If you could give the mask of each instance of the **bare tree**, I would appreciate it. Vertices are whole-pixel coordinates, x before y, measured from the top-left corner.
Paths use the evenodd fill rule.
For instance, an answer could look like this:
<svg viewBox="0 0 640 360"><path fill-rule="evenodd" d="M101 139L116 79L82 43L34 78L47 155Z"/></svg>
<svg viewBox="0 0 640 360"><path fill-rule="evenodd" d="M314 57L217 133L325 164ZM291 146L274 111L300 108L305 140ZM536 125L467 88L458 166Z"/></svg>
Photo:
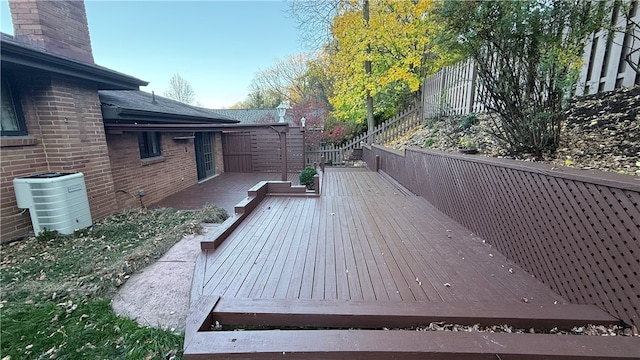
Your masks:
<svg viewBox="0 0 640 360"><path fill-rule="evenodd" d="M327 0L319 1L297 0L289 0L289 13L296 23L300 34L300 39L308 48L316 50L320 49L328 43L332 37L331 32L331 25L340 5L344 0Z"/></svg>
<svg viewBox="0 0 640 360"><path fill-rule="evenodd" d="M230 107L232 109L272 109L277 107L283 100L279 93L270 89L266 89L260 88L253 82L250 87L250 90L245 100L237 103Z"/></svg>
<svg viewBox="0 0 640 360"><path fill-rule="evenodd" d="M272 66L264 70L259 71L255 76L253 80L253 86L266 92L270 91L278 94L281 98L295 103L299 101L304 97L306 89L306 85L304 77L308 70L308 57L302 54L288 56L287 60L279 60Z"/></svg>
<svg viewBox="0 0 640 360"><path fill-rule="evenodd" d="M193 89L189 82L176 73L171 78L169 82L169 88L165 93L164 91L164 96L187 104L193 104L195 99L195 94Z"/></svg>

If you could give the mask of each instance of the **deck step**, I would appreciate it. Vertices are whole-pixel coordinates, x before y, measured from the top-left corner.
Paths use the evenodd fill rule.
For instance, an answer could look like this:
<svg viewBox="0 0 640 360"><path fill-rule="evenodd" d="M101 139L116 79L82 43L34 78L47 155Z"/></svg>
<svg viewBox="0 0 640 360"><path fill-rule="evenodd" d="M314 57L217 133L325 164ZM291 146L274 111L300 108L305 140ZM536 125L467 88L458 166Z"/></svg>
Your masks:
<svg viewBox="0 0 640 360"><path fill-rule="evenodd" d="M355 148L357 149L353 149L348 159L349 161L353 161L362 160L363 158L363 149L361 148Z"/></svg>
<svg viewBox="0 0 640 360"><path fill-rule="evenodd" d="M606 337L579 335L554 335L491 333L486 332L400 331L365 330L295 330L287 331L267 330L265 331L219 331L197 332L185 348L184 359L205 359L229 358L240 359L293 358L316 359L468 359L591 359L638 359L640 344L640 337Z"/></svg>
<svg viewBox="0 0 640 360"><path fill-rule="evenodd" d="M432 322L442 322L450 324L490 326L506 324L514 328L548 330L555 328L568 330L575 326L583 326L587 324L612 325L621 323L618 319L592 305L556 304L543 305L528 303L491 304L451 302L389 302L367 301L250 299L226 298L222 297L213 309L213 318L223 325L271 326L286 326L328 328L356 328L363 329L408 328L427 325Z"/></svg>

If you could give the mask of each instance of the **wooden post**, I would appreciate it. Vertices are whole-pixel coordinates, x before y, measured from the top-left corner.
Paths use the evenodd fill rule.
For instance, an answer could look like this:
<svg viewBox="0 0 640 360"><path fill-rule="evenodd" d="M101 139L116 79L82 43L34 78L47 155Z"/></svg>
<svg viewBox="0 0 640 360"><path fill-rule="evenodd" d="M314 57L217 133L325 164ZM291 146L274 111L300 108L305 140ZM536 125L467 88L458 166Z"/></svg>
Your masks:
<svg viewBox="0 0 640 360"><path fill-rule="evenodd" d="M324 173L325 167L325 156L323 156L325 155L321 156L321 162L320 167L322 172Z"/></svg>
<svg viewBox="0 0 640 360"><path fill-rule="evenodd" d="M375 171L378 172L379 172L381 163L381 160L379 155L376 155L375 158Z"/></svg>
<svg viewBox="0 0 640 360"><path fill-rule="evenodd" d="M286 132L280 132L279 134L280 138L281 166L282 177L282 181L287 181L288 178L287 173L287 153L286 136Z"/></svg>
<svg viewBox="0 0 640 360"><path fill-rule="evenodd" d="M300 127L300 131L302 132L302 169L306 168L307 163L306 154L305 134L305 129L304 127Z"/></svg>
<svg viewBox="0 0 640 360"><path fill-rule="evenodd" d="M314 176L314 188L315 194L320 194L320 186L319 175L317 174L315 175Z"/></svg>

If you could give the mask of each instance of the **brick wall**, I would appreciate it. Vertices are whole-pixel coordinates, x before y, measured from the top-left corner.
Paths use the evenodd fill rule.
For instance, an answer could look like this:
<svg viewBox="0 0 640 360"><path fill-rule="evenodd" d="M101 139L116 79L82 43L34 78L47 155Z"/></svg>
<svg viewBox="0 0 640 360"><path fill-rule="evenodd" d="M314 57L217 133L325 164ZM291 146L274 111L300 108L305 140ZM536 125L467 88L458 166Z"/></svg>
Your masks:
<svg viewBox="0 0 640 360"><path fill-rule="evenodd" d="M12 180L16 177L49 171L47 165L40 134L38 130L38 126L34 95L45 92L49 78L39 78L25 74L15 74L21 77L26 76L36 83L33 88L25 86L26 81L16 85L14 96L19 96L29 136L25 137L5 137L1 138L0 157L0 215L2 219L0 223L0 238L2 242L18 237L23 236L32 230L29 213L17 208Z"/></svg>
<svg viewBox="0 0 640 360"><path fill-rule="evenodd" d="M83 1L16 0L15 0L9 0L15 36L17 40L48 51L52 53L72 58L83 62L94 63L85 9Z"/></svg>
<svg viewBox="0 0 640 360"><path fill-rule="evenodd" d="M108 215L116 210L113 182L109 167L109 161L99 101L96 87L86 82L74 81L41 73L27 72L14 74L19 81L15 94L20 98L28 132L28 137L5 137L1 138L0 157L0 191L1 197L0 208L2 219L0 226L0 240L4 242L17 237L25 236L32 230L29 214L17 208L12 181L16 177L56 171L65 172L80 172L84 174L93 219Z"/></svg>
<svg viewBox="0 0 640 360"><path fill-rule="evenodd" d="M146 194L143 198L144 205L149 206L174 193L197 183L197 173L195 159L194 144L193 140L172 140L178 134L163 133L161 139L162 157L141 160L138 146L137 133L125 133L123 134L107 134L107 140L117 200L117 205L119 209L140 207L138 191L142 189Z"/></svg>

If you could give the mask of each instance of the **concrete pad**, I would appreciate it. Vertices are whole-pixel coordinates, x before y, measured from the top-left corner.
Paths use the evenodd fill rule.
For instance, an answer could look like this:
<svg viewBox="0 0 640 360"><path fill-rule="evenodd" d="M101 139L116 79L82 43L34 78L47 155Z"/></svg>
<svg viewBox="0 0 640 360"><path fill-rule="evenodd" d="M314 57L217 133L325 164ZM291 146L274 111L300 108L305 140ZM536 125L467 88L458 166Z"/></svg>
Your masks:
<svg viewBox="0 0 640 360"><path fill-rule="evenodd" d="M173 331L184 332L187 314L189 307L191 287L196 258L201 254L200 243L205 233L218 225L205 224L203 234L198 236L191 235L184 238L173 246L162 258L130 277L127 281L119 290L112 300L112 307L115 313L121 316L133 319L142 325Z"/></svg>

